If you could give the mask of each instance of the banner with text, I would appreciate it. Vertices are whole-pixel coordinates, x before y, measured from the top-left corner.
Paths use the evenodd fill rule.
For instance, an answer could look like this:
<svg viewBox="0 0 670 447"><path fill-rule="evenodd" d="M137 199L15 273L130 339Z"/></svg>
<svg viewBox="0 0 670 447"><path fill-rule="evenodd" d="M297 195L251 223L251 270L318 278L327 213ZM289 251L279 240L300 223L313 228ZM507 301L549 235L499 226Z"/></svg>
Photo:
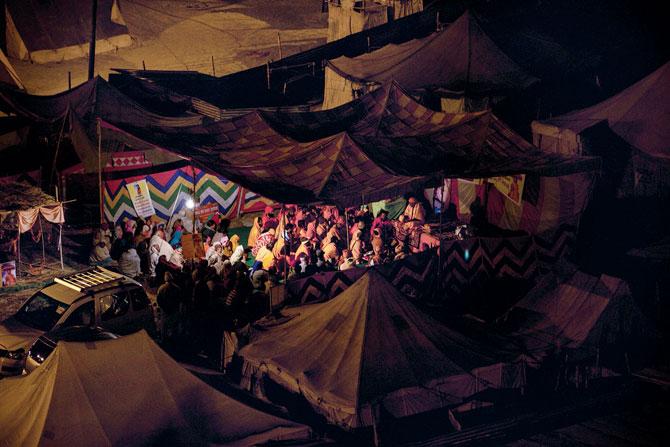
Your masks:
<svg viewBox="0 0 670 447"><path fill-rule="evenodd" d="M155 214L155 210L151 198L146 180L142 179L128 184L126 186L129 192L130 197L136 212L140 217L145 218L149 217Z"/></svg>

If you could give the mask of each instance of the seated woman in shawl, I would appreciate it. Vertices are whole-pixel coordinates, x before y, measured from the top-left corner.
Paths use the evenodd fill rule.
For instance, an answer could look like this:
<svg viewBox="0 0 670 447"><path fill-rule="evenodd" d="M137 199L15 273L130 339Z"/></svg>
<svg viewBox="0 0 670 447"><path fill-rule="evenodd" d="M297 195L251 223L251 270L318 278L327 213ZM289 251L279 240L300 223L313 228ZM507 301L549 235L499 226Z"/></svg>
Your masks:
<svg viewBox="0 0 670 447"><path fill-rule="evenodd" d="M257 239L261 233L262 225L262 217L255 217L254 222L249 234L247 242L247 247L254 247Z"/></svg>
<svg viewBox="0 0 670 447"><path fill-rule="evenodd" d="M170 244L173 248L175 248L181 245L181 238L184 230L181 219L177 219L173 226L173 230L171 235Z"/></svg>
<svg viewBox="0 0 670 447"><path fill-rule="evenodd" d="M358 230L353 236L353 238L350 243L349 249L351 253L351 256L356 264L360 263L361 260L364 253L364 245L362 239L362 231Z"/></svg>
<svg viewBox="0 0 670 447"><path fill-rule="evenodd" d="M252 255L255 257L257 254L259 249L266 246L275 240L275 228L270 228L265 231L258 237L254 246L252 250Z"/></svg>

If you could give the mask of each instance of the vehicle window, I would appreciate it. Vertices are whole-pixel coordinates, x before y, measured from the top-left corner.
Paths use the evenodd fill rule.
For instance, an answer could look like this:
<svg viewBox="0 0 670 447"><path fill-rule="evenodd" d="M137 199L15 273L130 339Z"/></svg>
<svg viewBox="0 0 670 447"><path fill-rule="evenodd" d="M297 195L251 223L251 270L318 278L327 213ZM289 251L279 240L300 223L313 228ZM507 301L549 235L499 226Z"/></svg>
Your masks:
<svg viewBox="0 0 670 447"><path fill-rule="evenodd" d="M64 327L77 326L91 326L94 322L94 317L95 313L94 308L94 301L89 301L73 311L63 324Z"/></svg>
<svg viewBox="0 0 670 447"><path fill-rule="evenodd" d="M48 296L41 292L37 292L17 312L16 317L20 322L28 326L45 331L50 331L69 307L70 306Z"/></svg>
<svg viewBox="0 0 670 447"><path fill-rule="evenodd" d="M144 309L149 306L149 301L144 290L140 288L131 289L129 293L131 298L132 306L135 311Z"/></svg>
<svg viewBox="0 0 670 447"><path fill-rule="evenodd" d="M101 321L107 321L111 319L120 317L124 315L128 312L130 306L129 297L126 292L117 292L117 293L101 297Z"/></svg>

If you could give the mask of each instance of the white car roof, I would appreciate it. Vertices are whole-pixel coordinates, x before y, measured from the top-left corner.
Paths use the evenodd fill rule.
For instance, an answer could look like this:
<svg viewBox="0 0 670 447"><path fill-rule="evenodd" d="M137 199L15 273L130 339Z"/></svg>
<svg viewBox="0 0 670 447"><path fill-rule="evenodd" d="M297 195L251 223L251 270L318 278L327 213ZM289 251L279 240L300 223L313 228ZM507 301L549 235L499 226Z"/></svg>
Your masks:
<svg viewBox="0 0 670 447"><path fill-rule="evenodd" d="M85 296L80 292L60 284L55 283L42 289L41 292L48 296L68 305L70 305L80 297Z"/></svg>

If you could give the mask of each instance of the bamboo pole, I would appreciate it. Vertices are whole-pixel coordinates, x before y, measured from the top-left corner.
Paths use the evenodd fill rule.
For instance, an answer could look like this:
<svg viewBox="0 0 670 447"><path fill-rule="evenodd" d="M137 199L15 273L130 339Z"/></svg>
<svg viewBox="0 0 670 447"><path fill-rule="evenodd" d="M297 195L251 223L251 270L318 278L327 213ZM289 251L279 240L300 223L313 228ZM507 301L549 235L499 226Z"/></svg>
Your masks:
<svg viewBox="0 0 670 447"><path fill-rule="evenodd" d="M98 117L97 122L98 149L98 174L99 192L100 214L100 223L104 223L104 199L103 192L102 173L101 138L101 130L100 119Z"/></svg>
<svg viewBox="0 0 670 447"><path fill-rule="evenodd" d="M61 270L64 270L63 254L62 239L62 230L63 225L59 223L59 252L60 258Z"/></svg>
<svg viewBox="0 0 670 447"><path fill-rule="evenodd" d="M277 32L277 41L279 54L279 58L280 60L283 59L282 44L280 34L281 33Z"/></svg>
<svg viewBox="0 0 670 447"><path fill-rule="evenodd" d="M42 219L40 215L40 213L38 213L38 220L41 237L42 247L42 257L43 257L42 261L43 268L46 264L45 247L45 240L44 242L45 237L42 224Z"/></svg>
<svg viewBox="0 0 670 447"><path fill-rule="evenodd" d="M16 271L17 281L19 277L19 272L21 260L20 245L20 239L21 235L20 228L17 228L18 237L17 238L17 258Z"/></svg>

